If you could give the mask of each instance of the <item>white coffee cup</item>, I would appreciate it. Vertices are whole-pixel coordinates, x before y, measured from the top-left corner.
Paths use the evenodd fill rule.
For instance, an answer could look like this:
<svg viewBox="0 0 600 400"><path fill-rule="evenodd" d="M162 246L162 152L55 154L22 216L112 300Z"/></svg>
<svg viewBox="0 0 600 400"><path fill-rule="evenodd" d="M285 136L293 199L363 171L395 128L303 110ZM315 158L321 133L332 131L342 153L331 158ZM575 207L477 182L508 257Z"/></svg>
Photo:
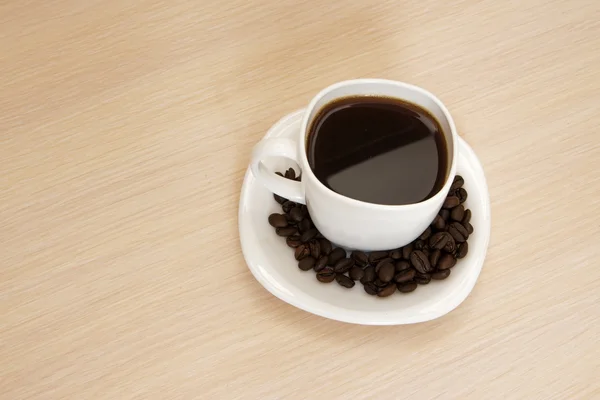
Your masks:
<svg viewBox="0 0 600 400"><path fill-rule="evenodd" d="M356 79L337 83L324 89L312 99L303 118L301 128L296 138L267 138L258 143L253 150L251 169L256 178L273 193L298 203L306 204L314 224L323 235L336 244L351 249L357 249L369 251L394 249L406 245L418 237L428 226L439 211L448 193L456 171L457 155L457 135L454 123L447 109L437 97L422 88L396 81L377 79ZM448 154L448 168L444 185L435 195L419 203L404 205L382 205L364 202L341 195L328 188L317 179L309 165L306 148L308 133L314 119L324 106L338 99L354 96L381 96L406 101L428 110L439 122L446 141ZM301 182L293 181L279 176L267 169L262 161L274 157L283 157L294 161L301 169Z"/></svg>

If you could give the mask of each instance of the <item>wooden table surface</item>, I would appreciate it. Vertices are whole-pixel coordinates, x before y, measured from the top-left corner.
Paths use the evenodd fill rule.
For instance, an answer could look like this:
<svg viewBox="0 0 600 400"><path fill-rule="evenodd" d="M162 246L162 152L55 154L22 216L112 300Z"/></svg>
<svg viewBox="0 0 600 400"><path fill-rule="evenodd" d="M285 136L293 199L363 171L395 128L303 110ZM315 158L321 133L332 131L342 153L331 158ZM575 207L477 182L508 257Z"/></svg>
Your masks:
<svg viewBox="0 0 600 400"><path fill-rule="evenodd" d="M600 399L600 247L592 242L600 236L600 4L597 0L461 1L345 1L313 2L261 0L190 1L4 0L0 8L0 399ZM238 198L252 147L279 117L306 104L318 90L336 81L359 77L383 77L421 85L438 95L451 110L461 134L479 155L487 174L492 206L492 240L482 274L471 296L457 309L439 320L410 326L370 327L345 324L308 314L273 297L251 276L240 251L237 222Z"/></svg>

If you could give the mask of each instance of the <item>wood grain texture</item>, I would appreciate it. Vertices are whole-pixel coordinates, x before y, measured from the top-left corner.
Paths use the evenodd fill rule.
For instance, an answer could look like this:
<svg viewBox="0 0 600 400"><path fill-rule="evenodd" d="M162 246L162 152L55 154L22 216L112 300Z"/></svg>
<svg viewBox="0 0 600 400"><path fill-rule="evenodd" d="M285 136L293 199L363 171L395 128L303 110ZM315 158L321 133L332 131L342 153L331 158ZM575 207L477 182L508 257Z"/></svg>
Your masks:
<svg viewBox="0 0 600 400"><path fill-rule="evenodd" d="M600 399L600 248L592 242L600 237L600 3L596 0L329 1L325 3L263 0L190 1L4 0L0 8L0 399L23 399ZM461 133L479 155L487 175L492 203L492 241L482 275L472 295L456 310L437 321L404 327L363 327L334 322L300 311L269 295L250 275L240 250L237 226L238 197L252 146L281 115L306 104L318 90L335 81L358 77L384 77L418 84L437 94L448 106Z"/></svg>

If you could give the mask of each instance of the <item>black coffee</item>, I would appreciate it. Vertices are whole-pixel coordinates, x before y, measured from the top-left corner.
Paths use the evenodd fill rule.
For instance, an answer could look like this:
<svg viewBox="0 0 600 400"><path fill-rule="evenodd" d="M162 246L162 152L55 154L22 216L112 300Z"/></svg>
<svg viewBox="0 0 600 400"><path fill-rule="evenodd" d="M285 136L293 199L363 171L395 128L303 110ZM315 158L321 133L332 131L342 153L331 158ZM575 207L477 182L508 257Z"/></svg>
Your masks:
<svg viewBox="0 0 600 400"><path fill-rule="evenodd" d="M319 113L310 128L307 145L307 154L310 166L318 179L325 185L337 193L355 199L375 204L396 205L418 203L431 197L441 189L446 178L448 164L447 147L438 121L427 111L415 105L394 99L368 96L340 99L325 106Z"/></svg>

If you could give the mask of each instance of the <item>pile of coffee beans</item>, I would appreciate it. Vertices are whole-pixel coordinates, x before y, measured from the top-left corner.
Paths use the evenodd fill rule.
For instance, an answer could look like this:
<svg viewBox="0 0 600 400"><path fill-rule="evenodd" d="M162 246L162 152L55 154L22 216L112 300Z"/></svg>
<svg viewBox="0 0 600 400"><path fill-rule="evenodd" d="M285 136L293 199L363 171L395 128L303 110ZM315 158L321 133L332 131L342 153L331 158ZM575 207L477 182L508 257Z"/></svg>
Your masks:
<svg viewBox="0 0 600 400"><path fill-rule="evenodd" d="M300 269L304 271L314 270L318 281L324 283L336 282L346 288L352 288L358 280L363 286L366 293L382 297L390 296L396 292L407 293L414 291L418 285L428 284L432 280L443 280L449 276L458 259L464 258L468 252L468 238L473 232L473 227L470 223L472 212L463 205L469 195L463 187L464 179L458 174L454 179L449 193L443 204L442 208L429 227L413 242L401 248L387 251L374 251L369 253L354 251L349 254L342 248L336 247L317 230L312 221L306 206L293 202L274 194L275 200L281 205L283 213L273 213L268 218L269 224L274 227L277 235L284 237L288 246L294 249L294 255ZM285 173L278 174L292 180L301 180L290 167Z"/></svg>

